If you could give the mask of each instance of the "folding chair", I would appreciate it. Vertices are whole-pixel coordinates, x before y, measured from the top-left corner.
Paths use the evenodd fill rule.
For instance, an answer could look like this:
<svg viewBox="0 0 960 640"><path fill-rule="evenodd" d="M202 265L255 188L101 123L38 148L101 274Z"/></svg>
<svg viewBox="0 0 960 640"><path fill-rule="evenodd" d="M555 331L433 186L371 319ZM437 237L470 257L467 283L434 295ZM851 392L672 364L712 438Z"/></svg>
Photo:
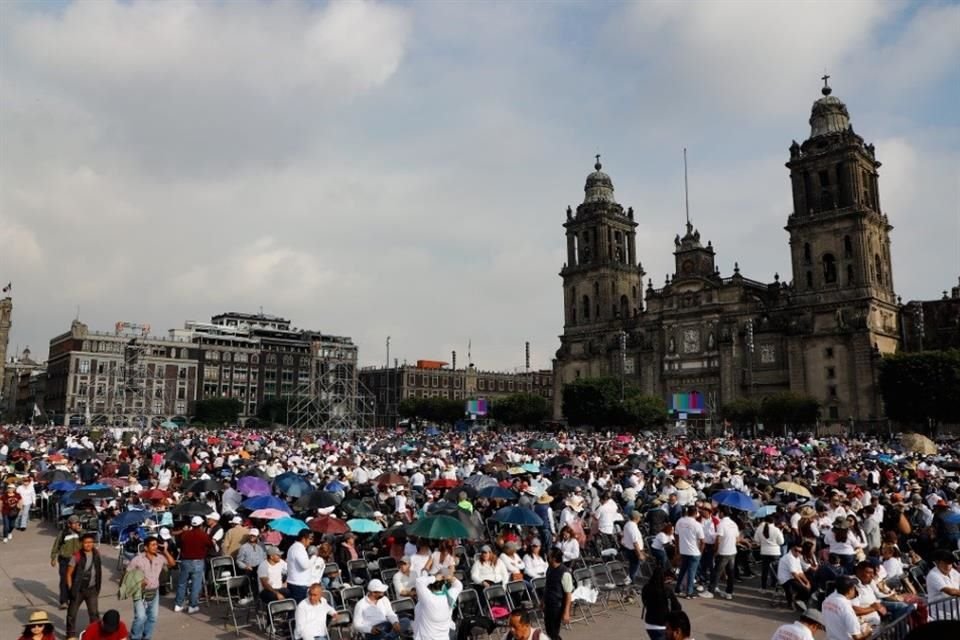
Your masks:
<svg viewBox="0 0 960 640"><path fill-rule="evenodd" d="M524 610L533 614L536 619L540 621L539 603L536 594L528 585L525 581L521 580L508 582L505 588L511 603L511 610Z"/></svg>
<svg viewBox="0 0 960 640"><path fill-rule="evenodd" d="M465 589L458 595L455 611L455 615L458 620L462 620L473 617L486 617L480 601L479 595L475 589Z"/></svg>
<svg viewBox="0 0 960 640"><path fill-rule="evenodd" d="M384 571L398 568L398 562L394 557L390 556L386 556L378 559L377 562L382 575L383 570Z"/></svg>
<svg viewBox="0 0 960 640"><path fill-rule="evenodd" d="M571 608L571 623L580 621L591 622L595 621L591 608L591 603L580 598L574 597ZM573 571L573 576L576 587L594 588L592 576L589 568L581 568ZM581 615L576 615L578 610Z"/></svg>
<svg viewBox="0 0 960 640"><path fill-rule="evenodd" d="M287 640L292 637L290 635L289 619L295 617L296 603L292 598L284 598L286 599L270 602L267 606L267 625L266 632L268 640Z"/></svg>
<svg viewBox="0 0 960 640"><path fill-rule="evenodd" d="M390 593L392 594L394 598L401 598L400 594L395 592L393 580L395 575L399 572L399 569L383 569L381 573L381 579L387 586Z"/></svg>
<svg viewBox="0 0 960 640"><path fill-rule="evenodd" d="M337 563L332 562L325 565L323 573L323 577L328 579L330 582L330 588L334 588L334 583L338 582L342 584L342 578L341 571Z"/></svg>
<svg viewBox="0 0 960 640"><path fill-rule="evenodd" d="M328 633L336 632L338 640L343 640L345 636L350 639L353 635L352 619L352 611L345 609L337 609L337 618L336 622L328 622Z"/></svg>
<svg viewBox="0 0 960 640"><path fill-rule="evenodd" d="M918 595L927 596L926 585L926 575L921 566L913 566L908 571L908 576L914 584Z"/></svg>
<svg viewBox="0 0 960 640"><path fill-rule="evenodd" d="M510 613L513 609L512 602L505 588L501 585L493 585L483 589L483 593L489 616L499 628L505 628L509 623Z"/></svg>
<svg viewBox="0 0 960 640"><path fill-rule="evenodd" d="M634 583L630 580L627 566L621 561L617 560L606 563L607 572L611 582L617 589L611 593L616 594L620 608L624 610L624 605L630 597L636 597L634 590Z"/></svg>
<svg viewBox="0 0 960 640"><path fill-rule="evenodd" d="M609 617L610 596L615 595L620 601L619 588L613 581L608 572L605 564L598 563L589 567L591 574L593 585L598 591L598 602L602 607L602 612Z"/></svg>
<svg viewBox="0 0 960 640"><path fill-rule="evenodd" d="M369 582L369 571L367 561L362 559L358 559L356 560L349 560L347 564L347 572L350 578L351 584L357 584L358 579L364 583Z"/></svg>
<svg viewBox="0 0 960 640"><path fill-rule="evenodd" d="M231 576L221 580L220 584L224 590L229 612L224 617L224 625L226 629L228 620L232 622L235 633L239 636L241 629L251 626L250 618L255 606L255 600L250 596L249 577L245 576ZM245 615L244 625L239 624L237 615ZM247 597L247 602L241 605L241 600Z"/></svg>
<svg viewBox="0 0 960 640"><path fill-rule="evenodd" d="M227 580L238 575L234 560L231 556L219 556L210 559L209 564L210 575L212 579L213 593L212 599L215 601L223 601L222 589Z"/></svg>
<svg viewBox="0 0 960 640"><path fill-rule="evenodd" d="M357 603L364 597L364 589L360 586L345 586L340 591L340 597L344 608L352 611Z"/></svg>
<svg viewBox="0 0 960 640"><path fill-rule="evenodd" d="M401 619L406 619L411 621L414 619L415 601L411 598L404 597L391 602L391 605L396 615Z"/></svg>

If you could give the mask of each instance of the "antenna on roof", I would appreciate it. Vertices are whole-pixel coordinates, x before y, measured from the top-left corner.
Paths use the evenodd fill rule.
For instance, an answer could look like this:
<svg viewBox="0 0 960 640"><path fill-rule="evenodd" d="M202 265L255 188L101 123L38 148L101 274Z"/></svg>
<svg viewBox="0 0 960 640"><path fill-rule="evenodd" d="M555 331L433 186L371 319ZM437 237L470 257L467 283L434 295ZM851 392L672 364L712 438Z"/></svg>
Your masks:
<svg viewBox="0 0 960 640"><path fill-rule="evenodd" d="M687 152L686 148L683 148L684 176L685 200L686 224L689 232L691 224L690 222L689 207L688 181L687 168Z"/></svg>

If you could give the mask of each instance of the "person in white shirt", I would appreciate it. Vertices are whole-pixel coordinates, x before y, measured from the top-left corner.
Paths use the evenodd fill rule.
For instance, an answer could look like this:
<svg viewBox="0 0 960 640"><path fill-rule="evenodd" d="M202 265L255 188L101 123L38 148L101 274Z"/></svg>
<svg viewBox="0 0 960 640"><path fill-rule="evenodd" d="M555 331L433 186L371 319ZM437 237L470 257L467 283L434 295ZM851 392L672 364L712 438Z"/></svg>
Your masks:
<svg viewBox="0 0 960 640"><path fill-rule="evenodd" d="M824 542L828 547L830 554L834 554L840 558L846 572L850 575L853 571L855 560L855 545L858 541L855 535L850 532L848 523L846 517L837 517L833 524L832 528L824 534Z"/></svg>
<svg viewBox="0 0 960 640"><path fill-rule="evenodd" d="M546 571L548 567L548 562L541 554L541 543L539 539L535 538L531 543L529 553L524 555L523 559L524 567L524 572L528 579L532 580L546 575Z"/></svg>
<svg viewBox="0 0 960 640"><path fill-rule="evenodd" d="M851 602L856 596L855 578L843 576L836 581L836 591L828 596L821 605L822 615L827 635L827 640L866 640L872 633L871 626L864 624L862 625L855 612Z"/></svg>
<svg viewBox="0 0 960 640"><path fill-rule="evenodd" d="M814 640L814 634L825 628L822 613L816 609L810 608L804 612L799 620L791 624L783 625L776 630L770 640Z"/></svg>
<svg viewBox="0 0 960 640"><path fill-rule="evenodd" d="M29 520L30 509L38 501L32 476L27 476L16 490L21 497L22 503L17 525L20 531L25 531Z"/></svg>
<svg viewBox="0 0 960 640"><path fill-rule="evenodd" d="M426 566L433 556L430 548L429 543L426 539L421 539L418 543L416 553L410 556L410 567L411 573L414 577L418 577L426 572Z"/></svg>
<svg viewBox="0 0 960 640"><path fill-rule="evenodd" d="M608 536L613 536L615 523L624 520L617 504L609 494L605 493L600 497L601 503L595 512L598 522L598 527L599 533Z"/></svg>
<svg viewBox="0 0 960 640"><path fill-rule="evenodd" d="M740 538L740 531L738 525L730 517L728 507L720 506L721 519L716 529L715 561L709 590L728 600L732 599L734 588L734 577L737 552L737 543ZM719 576L724 573L726 574L726 590L722 593L718 591Z"/></svg>
<svg viewBox="0 0 960 640"><path fill-rule="evenodd" d="M780 559L777 566L776 579L779 584L783 586L788 606L793 607L796 600L806 603L812 591L812 586L803 569L801 557L803 548L799 545L793 545Z"/></svg>
<svg viewBox="0 0 960 640"><path fill-rule="evenodd" d="M511 541L504 544L504 551L499 555L499 560L503 565L511 581L523 579L523 575L525 567L523 560L517 553L519 546L517 543Z"/></svg>
<svg viewBox="0 0 960 640"><path fill-rule="evenodd" d="M954 561L951 553L945 550L938 550L933 554L934 568L930 570L926 577L926 584L929 612L929 619L934 620L946 620L951 619L950 610L938 607L937 603L948 598L960 596L960 573L953 567Z"/></svg>
<svg viewBox="0 0 960 640"><path fill-rule="evenodd" d="M298 535L296 540L287 551L286 558L288 571L287 580L287 587L292 598L298 603L306 598L308 589L312 579L312 564L307 550L314 533L309 529L303 529Z"/></svg>
<svg viewBox="0 0 960 640"><path fill-rule="evenodd" d="M485 588L497 584L505 586L509 580L509 576L503 564L494 554L490 545L484 545L481 549L480 555L474 563L471 572L471 580L475 584L477 589L481 591Z"/></svg>
<svg viewBox="0 0 960 640"><path fill-rule="evenodd" d="M415 586L418 575L414 575L410 568L410 557L404 556L398 563L398 570L393 577L393 582L394 594L398 597L415 597L416 593Z"/></svg>
<svg viewBox="0 0 960 640"><path fill-rule="evenodd" d="M638 511L632 511L629 520L626 524L623 529L620 542L623 553L628 558L629 562L628 574L631 581L635 581L642 562L645 559L643 537L639 529L638 524L642 518L642 514Z"/></svg>
<svg viewBox="0 0 960 640"><path fill-rule="evenodd" d="M688 598L696 598L695 581L704 545L704 534L702 525L696 518L698 511L696 506L690 505L686 510L686 515L678 520L676 527L676 533L679 543L679 551L681 558L681 564L675 587L676 594L680 594L686 576L686 589Z"/></svg>
<svg viewBox="0 0 960 640"><path fill-rule="evenodd" d="M556 542L555 547L559 548L563 555L563 563L569 563L579 558L581 552L579 542L574 536L571 528L567 526L562 528L559 539Z"/></svg>
<svg viewBox="0 0 960 640"><path fill-rule="evenodd" d="M263 602L268 603L275 600L281 600L289 597L289 592L286 588L284 579L287 569L287 565L281 558L281 554L277 546L269 545L265 548L266 560L262 561L257 569L257 576L260 583L260 597Z"/></svg>
<svg viewBox="0 0 960 640"><path fill-rule="evenodd" d="M353 619L353 628L367 640L395 640L399 637L400 629L399 618L393 610L390 600L386 597L387 587L380 579L372 579L367 587L367 595L359 600L354 608Z"/></svg>
<svg viewBox="0 0 960 640"><path fill-rule="evenodd" d="M302 640L327 640L329 636L327 628L327 618L332 617L335 622L338 617L336 610L330 606L323 596L322 584L316 583L309 586L308 597L297 605L295 616L296 637Z"/></svg>
<svg viewBox="0 0 960 640"><path fill-rule="evenodd" d="M903 579L904 571L899 549L894 544L884 544L881 548L882 566L885 573L884 581L890 588L895 589L899 587Z"/></svg>
<svg viewBox="0 0 960 640"><path fill-rule="evenodd" d="M309 558L310 568L309 572L310 576L310 584L318 583L322 584L326 563L322 556L320 555L318 546L311 545L307 549Z"/></svg>
<svg viewBox="0 0 960 640"><path fill-rule="evenodd" d="M771 575L771 569L781 556L781 547L784 543L783 533L773 522L774 517L770 515L765 518L763 524L757 527L754 538L760 549L761 563L761 592L765 591L768 587L773 588L776 575Z"/></svg>
<svg viewBox="0 0 960 640"><path fill-rule="evenodd" d="M463 585L457 578L450 575L441 576L423 576L417 579L416 584L417 603L415 608L413 627L414 640L449 640L451 631L455 626L453 619L454 608L458 598L463 589Z"/></svg>

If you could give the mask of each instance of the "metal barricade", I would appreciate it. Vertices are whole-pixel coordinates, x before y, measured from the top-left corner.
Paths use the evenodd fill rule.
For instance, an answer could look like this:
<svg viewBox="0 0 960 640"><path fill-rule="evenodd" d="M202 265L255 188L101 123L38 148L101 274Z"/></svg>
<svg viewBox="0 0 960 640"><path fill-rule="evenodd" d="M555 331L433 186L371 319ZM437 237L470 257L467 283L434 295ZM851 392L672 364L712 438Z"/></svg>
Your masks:
<svg viewBox="0 0 960 640"><path fill-rule="evenodd" d="M935 599L928 601L928 620L932 621L945 620L960 621L960 597L952 596L947 598Z"/></svg>

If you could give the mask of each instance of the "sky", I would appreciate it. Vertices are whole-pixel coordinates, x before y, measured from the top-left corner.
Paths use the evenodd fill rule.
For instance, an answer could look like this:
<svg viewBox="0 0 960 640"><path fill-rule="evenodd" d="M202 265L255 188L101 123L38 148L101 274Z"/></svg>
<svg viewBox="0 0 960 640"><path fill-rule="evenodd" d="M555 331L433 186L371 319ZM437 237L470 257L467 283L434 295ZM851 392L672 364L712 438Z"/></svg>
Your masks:
<svg viewBox="0 0 960 640"><path fill-rule="evenodd" d="M524 367L524 342L531 342L531 367L549 367L561 332L565 209L582 201L584 180L599 152L621 203L636 210L638 257L658 287L672 268L673 239L684 224L682 148L688 148L691 217L705 240L712 240L724 277L737 261L745 277L791 280L785 221L791 210L787 147L809 136L808 118L826 69L835 95L847 103L855 130L877 146L882 204L891 222L895 289L905 300L934 298L957 283L960 267L960 5L956 2L462 2L102 1L0 3L0 281L13 283L14 316L9 351L28 346L43 359L50 338L67 330L76 314L93 329L109 331L118 320L150 324L157 334L224 311L264 312L291 318L295 326L354 337L363 364L384 363L386 337L391 336L391 360L466 358L468 342L477 367L493 371Z"/></svg>

